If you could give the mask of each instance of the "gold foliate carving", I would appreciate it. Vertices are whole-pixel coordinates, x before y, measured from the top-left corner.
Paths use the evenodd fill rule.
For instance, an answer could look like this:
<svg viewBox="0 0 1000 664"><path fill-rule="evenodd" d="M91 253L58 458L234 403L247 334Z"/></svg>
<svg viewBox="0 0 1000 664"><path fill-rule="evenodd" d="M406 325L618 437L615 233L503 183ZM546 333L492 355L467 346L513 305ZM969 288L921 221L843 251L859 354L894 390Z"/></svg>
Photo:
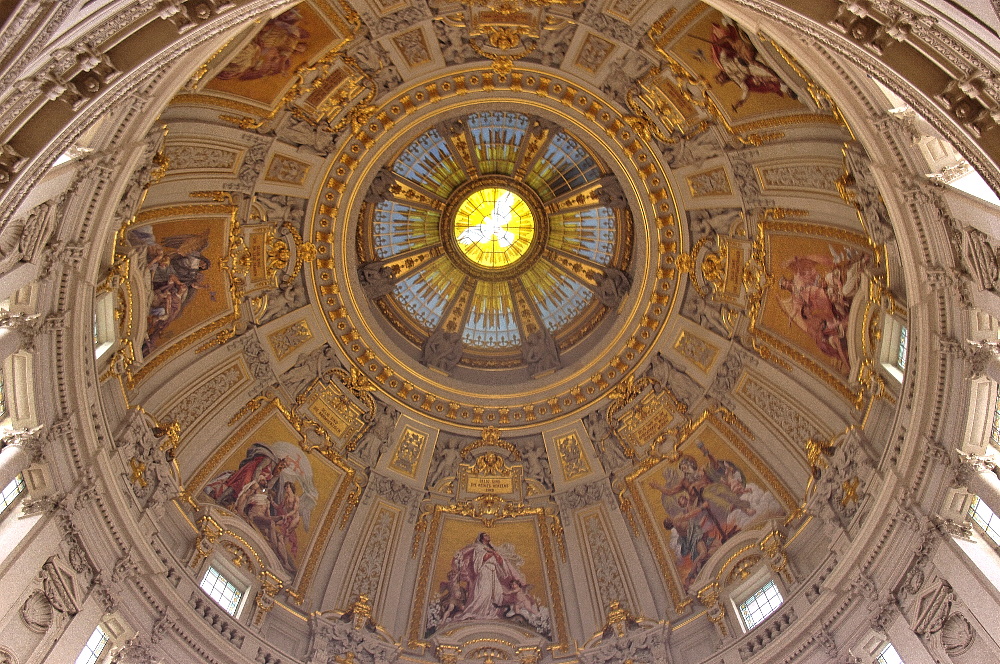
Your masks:
<svg viewBox="0 0 1000 664"><path fill-rule="evenodd" d="M215 544L223 533L224 529L214 519L209 516L203 516L198 521L197 525L198 533L196 537L194 547L195 551L190 564L191 568L196 568L201 562L211 554L214 549Z"/></svg>
<svg viewBox="0 0 1000 664"><path fill-rule="evenodd" d="M495 427L489 426L482 429L480 439L468 444L460 450L460 454L463 458L467 458L473 451L482 447L495 447L503 449L510 453L511 457L516 460L520 460L522 458L519 450L513 445L504 440L500 436L500 431Z"/></svg>
<svg viewBox="0 0 1000 664"><path fill-rule="evenodd" d="M129 480L135 485L141 488L145 488L148 484L145 474L147 465L134 456L129 459L130 471Z"/></svg>
<svg viewBox="0 0 1000 664"><path fill-rule="evenodd" d="M859 478L855 476L847 480L842 483L843 496L841 500L841 505L846 506L853 502L858 502L858 494Z"/></svg>
<svg viewBox="0 0 1000 664"><path fill-rule="evenodd" d="M591 473L591 467L580 441L576 433L570 433L562 436L557 436L554 440L559 457L564 478L569 482Z"/></svg>
<svg viewBox="0 0 1000 664"><path fill-rule="evenodd" d="M284 587L283 581L267 570L262 570L258 575L261 587L255 598L255 603L258 609L254 617L254 624L259 626L267 614L273 607L275 595Z"/></svg>
<svg viewBox="0 0 1000 664"><path fill-rule="evenodd" d="M512 72L513 62L533 52L537 47L537 40L541 35L542 30L551 30L562 26L563 21L545 14L546 7L554 5L580 5L584 0L467 0L467 10L462 17L451 16L444 19L455 25L468 28L468 44L479 55L492 61L494 73L498 76L507 76Z"/></svg>
<svg viewBox="0 0 1000 664"><path fill-rule="evenodd" d="M724 619L726 613L724 605L719 602L720 596L720 588L718 582L712 582L697 591L697 598L707 609L707 618L717 626L725 637L727 631Z"/></svg>
<svg viewBox="0 0 1000 664"><path fill-rule="evenodd" d="M303 267L303 264L315 261L317 254L317 249L315 244L310 242L304 242L302 237L294 225L287 221L282 224L282 229L290 234L293 240L295 247L295 258L293 266L286 276L282 283L283 287L291 284Z"/></svg>
<svg viewBox="0 0 1000 664"><path fill-rule="evenodd" d="M626 633L628 623L636 620L622 605L620 601L616 600L610 603L607 610L605 626L602 631L606 633L611 629L620 638L624 637Z"/></svg>

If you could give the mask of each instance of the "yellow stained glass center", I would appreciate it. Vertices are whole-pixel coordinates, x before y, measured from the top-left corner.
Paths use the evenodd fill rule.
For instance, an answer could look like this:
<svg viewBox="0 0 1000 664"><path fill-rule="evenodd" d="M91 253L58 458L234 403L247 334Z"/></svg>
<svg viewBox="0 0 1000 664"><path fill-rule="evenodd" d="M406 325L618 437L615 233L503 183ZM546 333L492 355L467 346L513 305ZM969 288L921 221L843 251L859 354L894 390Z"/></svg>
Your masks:
<svg viewBox="0 0 1000 664"><path fill-rule="evenodd" d="M516 193L500 187L488 187L474 192L463 201L455 215L454 230L457 245L467 258L484 268L501 268L513 264L527 252L535 235L535 222L528 204Z"/></svg>

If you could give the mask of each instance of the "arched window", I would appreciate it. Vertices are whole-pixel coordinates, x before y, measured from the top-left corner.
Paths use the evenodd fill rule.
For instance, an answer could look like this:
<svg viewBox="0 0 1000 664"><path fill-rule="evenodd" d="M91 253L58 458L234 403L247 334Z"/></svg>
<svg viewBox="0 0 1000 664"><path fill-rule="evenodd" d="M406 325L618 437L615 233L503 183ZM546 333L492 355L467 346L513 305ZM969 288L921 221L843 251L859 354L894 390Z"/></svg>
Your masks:
<svg viewBox="0 0 1000 664"><path fill-rule="evenodd" d="M995 545L1000 546L1000 519L986 503L981 500L978 496L974 496L968 512L968 516L975 526Z"/></svg>
<svg viewBox="0 0 1000 664"><path fill-rule="evenodd" d="M200 583L201 589L218 604L224 611L237 618L242 608L248 587L237 579L217 568L215 563L208 565Z"/></svg>
<svg viewBox="0 0 1000 664"><path fill-rule="evenodd" d="M8 509L17 502L18 498L24 493L25 487L25 483L22 476L19 474L5 487L0 492L0 515L5 514Z"/></svg>
<svg viewBox="0 0 1000 664"><path fill-rule="evenodd" d="M748 632L761 623L781 606L784 600L773 579L755 589L749 596L738 603L739 613L743 628Z"/></svg>
<svg viewBox="0 0 1000 664"><path fill-rule="evenodd" d="M95 664L100 661L101 657L107 648L110 637L104 630L101 625L98 625L88 640L74 664Z"/></svg>
<svg viewBox="0 0 1000 664"><path fill-rule="evenodd" d="M899 656L891 642L887 642L878 655L875 661L876 664L904 664L903 660Z"/></svg>

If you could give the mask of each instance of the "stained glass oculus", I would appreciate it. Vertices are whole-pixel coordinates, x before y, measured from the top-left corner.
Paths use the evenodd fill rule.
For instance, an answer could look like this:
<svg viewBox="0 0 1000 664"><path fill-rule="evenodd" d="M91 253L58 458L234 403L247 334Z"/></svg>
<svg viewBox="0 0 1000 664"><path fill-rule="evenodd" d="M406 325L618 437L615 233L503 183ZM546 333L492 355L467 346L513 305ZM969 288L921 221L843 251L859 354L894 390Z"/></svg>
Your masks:
<svg viewBox="0 0 1000 664"><path fill-rule="evenodd" d="M462 253L475 264L487 268L503 267L512 264L524 256L535 236L535 223L529 205L514 192L500 187L488 187L474 192L463 201L456 214L453 228L457 244Z"/></svg>
<svg viewBox="0 0 1000 664"><path fill-rule="evenodd" d="M473 368L536 367L531 375L559 366L558 356L581 344L629 288L627 271L631 258L631 217L615 178L586 144L546 120L516 112L479 111L436 124L395 153L369 188L358 228L359 281L388 322L419 350L420 361L450 372L451 363Z"/></svg>

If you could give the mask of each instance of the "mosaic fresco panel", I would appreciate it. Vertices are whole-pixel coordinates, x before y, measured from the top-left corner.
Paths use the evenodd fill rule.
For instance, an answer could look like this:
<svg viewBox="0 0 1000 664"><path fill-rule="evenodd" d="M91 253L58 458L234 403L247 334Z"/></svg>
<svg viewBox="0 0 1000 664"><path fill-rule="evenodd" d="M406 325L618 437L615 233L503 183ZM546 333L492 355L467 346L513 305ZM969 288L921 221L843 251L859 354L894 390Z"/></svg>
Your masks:
<svg viewBox="0 0 1000 664"><path fill-rule="evenodd" d="M220 264L228 252L229 221L223 218L211 219L194 219L160 221L129 228L126 237L130 249L131 269L143 273L139 283L145 284L145 292L136 295L148 303L146 310L146 332L142 344L143 357L147 358L155 352L232 309L228 280Z"/></svg>
<svg viewBox="0 0 1000 664"><path fill-rule="evenodd" d="M711 10L694 23L669 49L681 62L707 81L709 92L730 122L741 122L753 117L792 112L803 112L808 109L799 99L795 86L797 82L780 65L782 58L772 46L749 34L734 21L715 10Z"/></svg>
<svg viewBox="0 0 1000 664"><path fill-rule="evenodd" d="M210 501L232 512L263 538L282 565L285 574L295 578L303 567L313 540L323 528L320 524L329 520L331 505L342 484L343 473L318 455L307 453L294 441L302 438L280 414L273 414L245 435L238 432L196 474L191 483L198 499Z"/></svg>
<svg viewBox="0 0 1000 664"><path fill-rule="evenodd" d="M337 36L310 3L302 3L267 22L258 32L250 42L246 44L206 86L206 90L220 92L252 100L270 106L275 103L288 85L290 74L303 64L312 60L327 49Z"/></svg>
<svg viewBox="0 0 1000 664"><path fill-rule="evenodd" d="M640 506L652 543L676 602L690 591L694 579L717 550L739 533L756 528L773 518L783 518L794 504L794 498L739 437L706 420L680 446L676 458L668 457L641 468L628 480L632 494Z"/></svg>
<svg viewBox="0 0 1000 664"><path fill-rule="evenodd" d="M758 327L790 343L802 352L842 378L847 378L851 369L848 346L850 317L855 297L861 289L866 289L866 271L872 266L872 255L866 248L832 240L826 237L812 237L800 234L768 233L767 240L768 273L774 278L774 284L767 293Z"/></svg>
<svg viewBox="0 0 1000 664"><path fill-rule="evenodd" d="M530 516L507 520L486 527L478 519L446 514L441 521L435 557L424 561L429 567L429 583L420 632L425 639L452 626L474 621L501 621L535 632L549 640L555 640L555 620L553 616L553 583L547 570L546 555L552 556L543 545L538 519Z"/></svg>

